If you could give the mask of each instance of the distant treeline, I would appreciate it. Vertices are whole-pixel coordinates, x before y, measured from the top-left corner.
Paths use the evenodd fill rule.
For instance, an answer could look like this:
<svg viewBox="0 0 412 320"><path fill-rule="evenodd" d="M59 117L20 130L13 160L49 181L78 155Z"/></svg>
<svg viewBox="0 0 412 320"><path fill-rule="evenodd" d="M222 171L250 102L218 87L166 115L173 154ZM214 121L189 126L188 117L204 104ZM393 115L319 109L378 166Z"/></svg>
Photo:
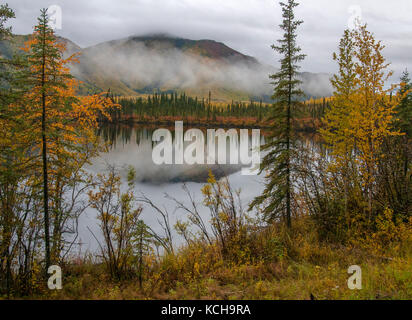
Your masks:
<svg viewBox="0 0 412 320"><path fill-rule="evenodd" d="M212 101L210 92L208 99L188 96L184 93L156 93L143 97L124 97L118 96L113 98L115 102L122 106L120 109L113 111L112 118L113 121L135 120L138 121L158 121L167 118L173 119L176 118L206 121L238 122L240 120L247 123L264 123L271 114L271 105L261 101L252 101L244 102L232 101L229 103L218 102ZM313 99L302 102L302 118L321 119L329 107L330 98Z"/></svg>

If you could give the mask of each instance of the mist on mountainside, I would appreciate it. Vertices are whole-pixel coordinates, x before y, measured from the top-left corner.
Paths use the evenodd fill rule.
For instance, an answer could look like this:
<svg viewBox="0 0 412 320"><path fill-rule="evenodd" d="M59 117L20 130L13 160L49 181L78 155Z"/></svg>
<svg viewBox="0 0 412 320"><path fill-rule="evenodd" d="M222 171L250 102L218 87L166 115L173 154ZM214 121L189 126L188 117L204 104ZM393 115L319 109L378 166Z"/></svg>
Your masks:
<svg viewBox="0 0 412 320"><path fill-rule="evenodd" d="M73 76L82 81L81 88L81 93L86 93L110 90L116 94L130 96L161 91L185 92L189 95L207 98L211 90L213 101L247 100L252 99L270 102L273 90L269 76L277 71L275 67L261 63L254 58L238 52L221 43L211 40L191 40L178 38L167 35L150 35L141 37L131 37L124 39L111 41L83 49L68 39L58 37L66 46L65 58L76 52L80 53L80 63L71 65ZM302 72L302 78L303 82L302 87L307 97L316 97L329 96L333 93L329 79L331 75ZM19 36L15 35L12 41L0 41L0 56L9 57L28 40L28 36Z"/></svg>
<svg viewBox="0 0 412 320"><path fill-rule="evenodd" d="M151 93L155 90L164 91L185 91L192 95L207 97L209 90L213 92L213 98L218 100L258 98L271 97L272 91L269 76L277 70L272 66L261 64L256 59L244 55L217 42L209 40L194 41L185 39L162 37L146 37L132 38L108 42L83 50L79 65L73 66L73 74L81 80L102 89L111 88L113 92L125 95L132 95L138 93ZM329 80L329 75L304 73L301 77L304 81L303 88L308 96L326 96L332 92Z"/></svg>

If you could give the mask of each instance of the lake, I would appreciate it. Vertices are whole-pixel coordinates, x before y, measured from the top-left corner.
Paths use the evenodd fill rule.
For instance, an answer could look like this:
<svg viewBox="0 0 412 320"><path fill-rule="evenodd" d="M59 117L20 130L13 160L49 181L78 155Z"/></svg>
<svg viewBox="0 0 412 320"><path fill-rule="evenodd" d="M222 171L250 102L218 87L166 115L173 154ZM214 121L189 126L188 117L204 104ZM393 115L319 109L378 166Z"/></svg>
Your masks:
<svg viewBox="0 0 412 320"><path fill-rule="evenodd" d="M125 183L128 169L131 165L136 171L136 178L134 192L136 196L145 195L157 205L168 210L172 227L178 219L185 221L185 213L181 211L176 211L174 202L165 198L166 194L184 203L189 204L187 195L182 190L183 184L186 184L197 203L202 204L201 188L207 180L209 170L213 171L218 178L227 175L232 188L236 190L241 190L241 200L244 207L255 197L263 191L263 175L257 175L247 176L242 174L242 165L217 165L213 166L207 165L156 165L152 159L152 153L154 146L152 139L153 132L158 128L136 125L118 124L120 125L103 125L98 134L110 145L107 153L102 153L98 158L94 159L92 165L87 167L87 170L95 174L104 173L108 165L115 165ZM91 229L97 237L100 233L95 210L90 208L81 217L79 227L80 239L83 244L82 250L95 251L98 247L97 242L87 228ZM157 232L161 232L161 228L158 223L159 216L153 209L143 206L142 220ZM208 211L205 207L200 212L205 221L209 220ZM181 244L183 240L174 232L174 242L177 246ZM260 141L264 145L265 140L262 134ZM229 143L226 150L229 154ZM173 134L173 139L177 138ZM250 136L250 145L252 145Z"/></svg>

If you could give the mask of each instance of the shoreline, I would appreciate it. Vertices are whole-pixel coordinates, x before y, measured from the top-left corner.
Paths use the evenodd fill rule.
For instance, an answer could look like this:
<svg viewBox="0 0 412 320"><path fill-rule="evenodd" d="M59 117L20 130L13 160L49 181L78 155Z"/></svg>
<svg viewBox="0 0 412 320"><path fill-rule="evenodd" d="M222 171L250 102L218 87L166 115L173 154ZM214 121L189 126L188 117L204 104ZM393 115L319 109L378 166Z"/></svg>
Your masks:
<svg viewBox="0 0 412 320"><path fill-rule="evenodd" d="M190 127L213 128L223 128L227 129L231 128L240 129L254 129L269 130L274 126L266 123L239 123L229 121L227 122L217 121L211 122L200 120L182 119L182 118L158 120L144 119L129 118L127 119L114 119L111 121L103 120L105 121L99 121L100 123L117 125L118 124L129 125L142 125L150 127L159 126L163 126L167 128L174 127L176 121L183 121L185 125ZM296 128L297 132L302 132L316 134L321 126L314 124L309 126L306 119L298 122Z"/></svg>

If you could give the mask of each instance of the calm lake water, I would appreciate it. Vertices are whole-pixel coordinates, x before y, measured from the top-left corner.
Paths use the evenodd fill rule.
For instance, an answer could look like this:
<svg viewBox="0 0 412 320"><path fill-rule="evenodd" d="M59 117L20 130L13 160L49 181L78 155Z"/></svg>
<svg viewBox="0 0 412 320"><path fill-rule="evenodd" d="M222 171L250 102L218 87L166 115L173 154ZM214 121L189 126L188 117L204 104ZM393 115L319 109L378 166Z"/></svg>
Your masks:
<svg viewBox="0 0 412 320"><path fill-rule="evenodd" d="M155 165L152 159L153 144L152 139L153 129L136 125L106 125L99 130L99 134L105 141L111 143L108 153L103 153L97 158L93 160L93 164L86 169L93 173L104 173L108 164L116 166L125 183L128 169L131 165L136 171L136 178L134 191L136 196L144 194L160 207L166 208L170 215L170 220L172 227L178 219L186 221L184 212L175 210L174 202L165 198L166 194L189 205L187 196L182 189L184 182L193 195L197 203L202 203L201 189L207 178L210 169L219 177L226 174L233 189L241 191L241 198L244 208L255 197L263 191L263 176L246 176L241 173L242 166L238 165L211 166L205 165ZM97 242L93 237L87 227L91 229L96 236L100 235L96 211L89 208L80 219L80 238L83 245L82 250L88 250L95 251L98 247ZM146 224L153 228L157 232L161 231L158 221L159 215L152 209L144 206L142 217ZM209 221L208 209L203 208L200 212L205 221ZM174 245L179 245L184 241L174 234ZM262 134L261 145L265 142ZM190 128L184 127L185 131Z"/></svg>

